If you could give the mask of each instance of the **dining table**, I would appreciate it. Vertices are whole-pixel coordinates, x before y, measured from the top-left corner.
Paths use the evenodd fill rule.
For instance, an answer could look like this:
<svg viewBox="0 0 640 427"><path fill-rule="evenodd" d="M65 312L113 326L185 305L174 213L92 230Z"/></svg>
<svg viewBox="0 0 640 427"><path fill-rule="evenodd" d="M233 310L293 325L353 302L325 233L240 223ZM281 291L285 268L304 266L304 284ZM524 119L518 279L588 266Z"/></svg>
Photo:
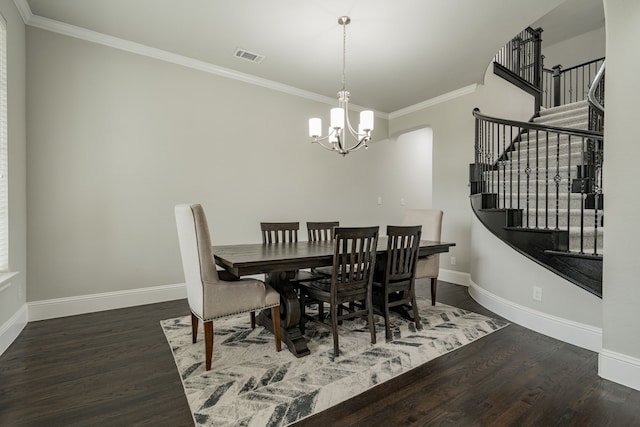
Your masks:
<svg viewBox="0 0 640 427"><path fill-rule="evenodd" d="M334 243L331 239L326 241L305 241L267 244L259 243L213 246L213 252L216 264L236 277L265 274L265 281L280 293L281 299L280 311L281 315L281 335L290 352L297 357L303 357L310 353L304 337L299 328L301 312L298 297L296 281L309 274L306 269L333 265ZM455 243L447 242L420 240L419 258L448 251ZM256 318L256 322L272 332L273 325L270 315L270 310L263 310ZM387 251L387 236L379 236L377 244L377 259L383 258Z"/></svg>

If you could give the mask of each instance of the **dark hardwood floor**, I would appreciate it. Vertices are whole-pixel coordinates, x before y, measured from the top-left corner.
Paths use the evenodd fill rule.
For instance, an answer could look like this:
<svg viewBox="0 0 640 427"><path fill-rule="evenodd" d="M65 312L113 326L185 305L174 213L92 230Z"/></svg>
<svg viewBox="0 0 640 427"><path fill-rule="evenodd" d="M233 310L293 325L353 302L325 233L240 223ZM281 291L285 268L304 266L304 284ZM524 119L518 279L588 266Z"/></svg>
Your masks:
<svg viewBox="0 0 640 427"><path fill-rule="evenodd" d="M568 426L640 426L640 392L599 378L597 374L597 354L547 337L513 324L460 349L436 359L335 407L300 422L301 426L397 426L401 425ZM0 358L0 426L185 426L194 424L171 353L159 324L159 320L188 314L187 302L183 300L30 323L20 336ZM438 301L492 316L496 316L473 301L464 287L441 282L439 286ZM427 282L420 284L421 294L428 297Z"/></svg>

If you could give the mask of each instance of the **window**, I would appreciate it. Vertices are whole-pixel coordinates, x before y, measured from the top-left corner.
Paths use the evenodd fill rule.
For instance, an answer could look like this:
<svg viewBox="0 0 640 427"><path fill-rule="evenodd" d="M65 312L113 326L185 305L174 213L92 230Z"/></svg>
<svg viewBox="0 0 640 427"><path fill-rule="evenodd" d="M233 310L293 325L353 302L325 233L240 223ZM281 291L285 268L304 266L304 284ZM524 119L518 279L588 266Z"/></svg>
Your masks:
<svg viewBox="0 0 640 427"><path fill-rule="evenodd" d="M7 64L6 23L0 15L0 272L9 272L8 251L8 161L7 155L8 151L7 114Z"/></svg>

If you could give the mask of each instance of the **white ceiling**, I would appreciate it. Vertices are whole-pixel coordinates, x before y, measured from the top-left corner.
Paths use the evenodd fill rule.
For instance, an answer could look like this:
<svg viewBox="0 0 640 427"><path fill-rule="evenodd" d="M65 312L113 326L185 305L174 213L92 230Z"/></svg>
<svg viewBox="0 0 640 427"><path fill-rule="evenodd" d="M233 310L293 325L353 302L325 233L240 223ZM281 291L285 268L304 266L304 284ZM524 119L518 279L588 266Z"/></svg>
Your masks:
<svg viewBox="0 0 640 427"><path fill-rule="evenodd" d="M42 23L49 19L126 40L313 93L334 98L341 85L342 49L342 29L337 20L340 15L350 15L352 23L347 27L347 62L346 79L353 103L387 114L482 81L485 70L497 50L514 35L529 25L547 25L543 34L545 42L556 42L602 26L602 0L566 0L570 4L562 7L560 0L303 0L27 0L32 13ZM233 57L237 47L266 56L260 65ZM558 13L548 13L559 5Z"/></svg>

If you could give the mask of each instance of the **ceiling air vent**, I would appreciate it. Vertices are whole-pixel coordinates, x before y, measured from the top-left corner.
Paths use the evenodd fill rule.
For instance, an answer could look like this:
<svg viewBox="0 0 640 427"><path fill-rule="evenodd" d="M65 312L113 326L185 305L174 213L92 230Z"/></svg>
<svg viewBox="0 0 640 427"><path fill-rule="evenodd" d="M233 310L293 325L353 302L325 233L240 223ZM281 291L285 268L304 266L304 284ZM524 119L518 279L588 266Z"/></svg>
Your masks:
<svg viewBox="0 0 640 427"><path fill-rule="evenodd" d="M240 48L237 48L234 54L235 57L243 59L252 62L260 64L265 58L265 56L251 52L248 51Z"/></svg>

